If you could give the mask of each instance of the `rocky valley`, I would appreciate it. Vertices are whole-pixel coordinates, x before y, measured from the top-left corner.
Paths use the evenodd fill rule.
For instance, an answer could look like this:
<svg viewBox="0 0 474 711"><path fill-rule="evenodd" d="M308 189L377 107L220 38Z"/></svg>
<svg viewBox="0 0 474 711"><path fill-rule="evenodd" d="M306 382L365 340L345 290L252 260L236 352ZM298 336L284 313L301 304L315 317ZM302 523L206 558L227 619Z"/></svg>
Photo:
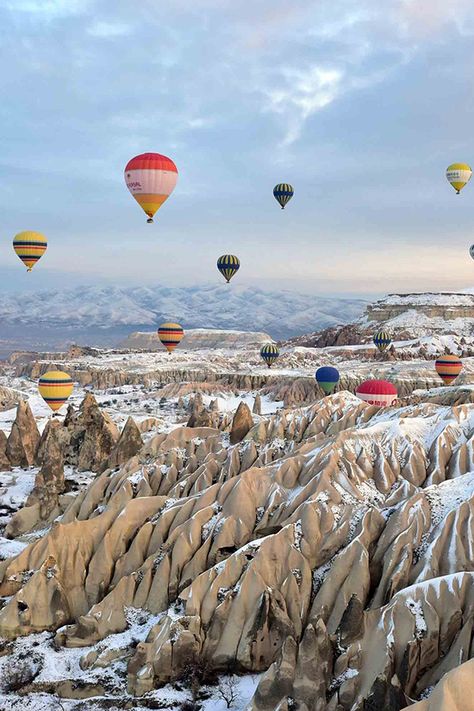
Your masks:
<svg viewBox="0 0 474 711"><path fill-rule="evenodd" d="M75 347L61 354L16 353L2 366L0 428L0 710L153 709L357 711L416 709L423 711L470 711L468 694L474 654L474 400L472 338L446 333L396 342L394 351L376 355L370 344L309 347L288 344L271 370L259 359L259 344L243 341L240 347L179 348L172 354L125 349L105 350ZM37 378L52 367L67 371L77 385L61 416L51 417L36 390ZM396 385L398 398L391 407L380 408L363 402L354 393L366 378L386 378ZM433 368L435 356L449 351L464 352L463 371L454 385L445 388ZM313 378L316 367L335 363L342 377L334 394L325 397Z"/></svg>

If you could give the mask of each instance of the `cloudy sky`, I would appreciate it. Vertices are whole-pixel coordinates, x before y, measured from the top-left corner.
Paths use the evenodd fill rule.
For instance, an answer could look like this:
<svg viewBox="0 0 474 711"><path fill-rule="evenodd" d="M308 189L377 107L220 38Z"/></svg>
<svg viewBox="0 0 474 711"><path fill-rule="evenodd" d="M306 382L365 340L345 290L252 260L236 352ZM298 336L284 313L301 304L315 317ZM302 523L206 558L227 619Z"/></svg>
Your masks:
<svg viewBox="0 0 474 711"><path fill-rule="evenodd" d="M241 257L240 283L323 293L366 294L398 290L455 289L474 286L474 264L466 252L474 237L474 182L458 198L444 179L445 168L454 161L474 162L474 2L467 0L227 0L2 0L0 138L1 206L0 283L5 290L98 283L181 285L216 281L215 259L227 251ZM174 193L150 226L123 183L123 168L130 157L148 150L172 156L181 175ZM11 237L22 229L37 229L49 236L49 252L29 276L11 250ZM276 182L292 182L296 195L283 213L274 201L271 190Z"/></svg>

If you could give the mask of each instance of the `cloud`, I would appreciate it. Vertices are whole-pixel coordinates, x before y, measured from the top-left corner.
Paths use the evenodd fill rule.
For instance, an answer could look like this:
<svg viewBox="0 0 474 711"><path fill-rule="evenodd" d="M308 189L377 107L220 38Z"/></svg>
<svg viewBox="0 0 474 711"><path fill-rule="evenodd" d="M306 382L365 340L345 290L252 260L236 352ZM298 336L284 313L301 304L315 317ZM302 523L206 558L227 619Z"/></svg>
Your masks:
<svg viewBox="0 0 474 711"><path fill-rule="evenodd" d="M115 38L130 35L132 32L132 26L128 24L124 23L102 21L98 21L89 27L87 31L90 36L101 38Z"/></svg>
<svg viewBox="0 0 474 711"><path fill-rule="evenodd" d="M6 0L5 7L8 11L30 14L39 18L43 18L48 20L58 18L81 14L86 12L90 3L86 0Z"/></svg>
<svg viewBox="0 0 474 711"><path fill-rule="evenodd" d="M342 70L326 68L317 65L311 67L307 70L283 68L282 73L282 80L285 84L285 88L265 90L269 101L267 109L286 116L288 123L286 134L283 141L283 145L288 145L294 142L299 137L305 121L311 114L325 107L334 101L343 89L344 81L344 74Z"/></svg>
<svg viewBox="0 0 474 711"><path fill-rule="evenodd" d="M398 0L395 13L402 31L409 36L421 39L438 35L450 24L454 24L461 28L467 23L472 23L474 19L474 3L470 0Z"/></svg>

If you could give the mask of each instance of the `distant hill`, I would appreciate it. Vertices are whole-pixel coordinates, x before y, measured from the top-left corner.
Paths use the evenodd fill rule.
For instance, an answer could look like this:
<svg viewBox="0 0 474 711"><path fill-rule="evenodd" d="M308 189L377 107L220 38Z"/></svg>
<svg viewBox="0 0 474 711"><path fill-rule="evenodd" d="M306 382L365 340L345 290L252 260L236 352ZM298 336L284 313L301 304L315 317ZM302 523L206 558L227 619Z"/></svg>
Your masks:
<svg viewBox="0 0 474 711"><path fill-rule="evenodd" d="M0 352L22 348L42 348L65 347L73 341L92 345L115 345L133 331L150 331L165 320L176 320L185 328L228 329L243 331L262 331L269 334L275 339L284 339L295 335L349 322L360 316L367 303L361 299L326 298L287 291L265 291L258 288L222 286L175 287L91 287L3 296L0 302Z"/></svg>

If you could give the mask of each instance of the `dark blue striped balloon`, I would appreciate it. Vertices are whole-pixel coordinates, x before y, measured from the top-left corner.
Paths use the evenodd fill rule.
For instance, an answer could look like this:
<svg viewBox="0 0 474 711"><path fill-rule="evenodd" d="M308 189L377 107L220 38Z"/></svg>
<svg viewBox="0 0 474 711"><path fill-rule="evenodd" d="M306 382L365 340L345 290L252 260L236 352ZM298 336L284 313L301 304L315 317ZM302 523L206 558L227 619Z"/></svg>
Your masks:
<svg viewBox="0 0 474 711"><path fill-rule="evenodd" d="M289 184L285 183L280 183L282 184L278 184L274 187L273 194L275 198L279 203L283 210L285 206L294 195L294 191L293 187Z"/></svg>
<svg viewBox="0 0 474 711"><path fill-rule="evenodd" d="M269 343L264 345L261 349L260 354L261 356L267 364L269 368L276 361L279 356L279 349L275 344Z"/></svg>

